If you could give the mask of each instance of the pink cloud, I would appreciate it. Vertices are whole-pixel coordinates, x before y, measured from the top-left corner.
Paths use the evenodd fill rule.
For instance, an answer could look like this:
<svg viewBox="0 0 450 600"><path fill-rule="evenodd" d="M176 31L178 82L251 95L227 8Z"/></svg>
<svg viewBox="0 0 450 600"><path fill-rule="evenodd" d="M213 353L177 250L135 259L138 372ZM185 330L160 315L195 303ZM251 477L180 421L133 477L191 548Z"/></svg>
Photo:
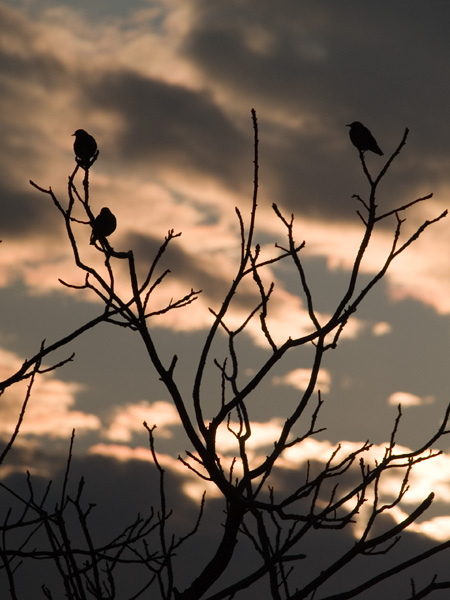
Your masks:
<svg viewBox="0 0 450 600"><path fill-rule="evenodd" d="M20 430L22 435L32 435L47 436L51 438L69 438L74 427L79 433L100 429L100 421L97 416L74 409L77 393L83 389L82 384L66 382L58 379L53 372L38 376L35 381L22 425ZM24 401L29 380L25 380L7 389L2 396L0 404L0 433L5 436L9 436L13 432ZM0 349L0 372L3 379L15 372L23 362L13 353Z"/></svg>
<svg viewBox="0 0 450 600"><path fill-rule="evenodd" d="M143 425L144 420L150 425L157 424L157 433L159 437L170 438L174 435L172 434L171 427L180 425L179 416L175 408L171 403L164 401L159 401L151 403L144 401L134 404L128 404L115 408L108 428L104 434L106 438L114 441L123 442L129 442L134 434L139 433L147 435Z"/></svg>

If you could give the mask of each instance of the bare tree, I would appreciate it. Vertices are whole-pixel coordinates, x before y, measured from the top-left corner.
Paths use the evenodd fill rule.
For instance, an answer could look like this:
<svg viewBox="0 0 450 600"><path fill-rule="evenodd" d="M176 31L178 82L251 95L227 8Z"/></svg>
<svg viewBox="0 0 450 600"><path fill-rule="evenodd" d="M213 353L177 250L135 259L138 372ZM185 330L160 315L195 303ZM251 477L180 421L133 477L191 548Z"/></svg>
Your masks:
<svg viewBox="0 0 450 600"><path fill-rule="evenodd" d="M140 567L147 574L144 586L129 592L129 598L145 597L146 592L166 600L223 599L234 598L258 582L267 582L266 596L278 600L310 599L335 600L362 597L367 590L450 547L450 542L443 543L409 559L401 560L357 583L349 581L337 590L335 577L362 556L386 554L395 546L402 533L428 509L434 499L432 492L399 524L382 518L401 502L408 490L409 476L415 465L440 454L433 448L448 431L449 405L439 428L423 446L409 452L396 452L396 437L401 417L400 407L384 455L373 465L367 458L370 441L346 455L338 445L324 465L314 469L312 456L302 479L287 491L276 488L277 465L287 449L299 446L322 430L317 424L323 402L317 380L326 352L338 347L343 330L368 294L398 257L431 225L446 217L447 211L421 225L409 238L402 235L403 215L417 203L427 201L431 194L382 213L375 200L381 182L407 141L408 129L376 178L370 174L362 151L359 159L369 187L367 197L356 196L363 233L345 291L329 318L319 316L305 273L301 252L306 243L295 241L294 215L287 215L274 203L274 214L286 231L285 242L276 244L274 256L263 260L260 247L254 243L258 192L258 127L256 115L252 110L254 137L254 174L253 195L248 219L236 208L240 232L240 258L236 273L219 309L211 310L212 323L199 354L191 395L183 394L177 382L177 353L165 364L149 323L164 313L186 308L201 292L193 290L155 310L151 301L170 273L160 268L162 256L180 234L170 230L144 275L139 277L134 251L115 251L94 218L90 204L89 173L98 153L87 163L78 163L68 182L68 203L66 207L50 189L31 184L50 199L64 220L75 263L85 276L81 286L61 280L62 285L95 293L102 305L101 314L64 338L48 346L42 345L39 352L1 385L1 391L27 377L31 384L15 431L1 458L5 459L19 431L35 377L42 373L42 360L101 322L131 329L143 340L148 357L174 403L191 446L179 460L201 479L212 483L221 494L225 516L214 549L182 589L175 557L180 548L199 531L205 500L204 496L190 531L174 536L168 529L171 511L165 485L165 472L157 458L153 424L144 423L160 483L160 505L147 518L138 518L107 543L99 546L91 536L89 523L95 513L83 501L83 478L74 497L67 492L72 454L73 435L60 500L49 510L48 491L37 500L30 475L27 494L16 498L24 508L16 518L9 513L1 527L0 556L9 581L11 598L17 598L15 581L23 561L46 560L55 562L67 598L114 598L120 569ZM258 395L261 384L290 351L300 347L312 347L313 355L308 385L290 414L286 414L283 427L270 452L262 459L254 459L249 452L254 417L248 400ZM264 268L291 260L310 319L310 332L277 343L271 331L269 314L275 284L264 284ZM325 535L351 527L356 520L361 528L359 537L337 556L324 556L319 571L306 568L310 535ZM392 243L378 272L361 289L361 265L375 229L382 223L392 222ZM258 320L268 351L250 379L241 377L244 360L238 344L252 320ZM229 316L236 294L246 280L252 280L259 297L254 306L238 326L231 327ZM74 224L95 228L91 241L103 256L105 270L97 269L85 262ZM243 575L228 574L231 560L242 543L251 549L256 559ZM424 598L450 586L448 577L440 582L436 575L419 590L412 584L408 599ZM230 465L223 460L217 440L218 429L225 427L234 438L235 452ZM383 501L381 490L383 476L394 471L402 474L395 498ZM204 385L210 365L215 365L219 382L214 406ZM118 269L125 264L131 292L126 296L117 292ZM212 354L216 339L226 339L227 353L222 361ZM83 170L83 190L76 188L75 176ZM74 218L74 207L82 208L87 220ZM81 532L81 541L73 542L73 522ZM50 586L42 589L47 598L53 598ZM14 494L14 490L2 486L5 493ZM213 417L204 416L214 409Z"/></svg>

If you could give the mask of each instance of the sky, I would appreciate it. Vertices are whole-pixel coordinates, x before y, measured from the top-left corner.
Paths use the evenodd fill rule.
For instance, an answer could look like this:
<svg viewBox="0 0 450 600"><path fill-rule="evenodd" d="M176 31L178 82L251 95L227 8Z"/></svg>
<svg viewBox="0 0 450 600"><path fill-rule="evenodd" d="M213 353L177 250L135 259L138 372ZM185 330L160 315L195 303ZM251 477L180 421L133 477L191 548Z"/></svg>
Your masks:
<svg viewBox="0 0 450 600"><path fill-rule="evenodd" d="M434 219L450 206L450 147L447 123L450 99L448 23L449 3L435 0L432 10L421 1L363 3L352 0L341 2L218 0L98 1L0 0L0 200L0 306L0 374L4 380L39 349L42 340L55 341L102 311L96 296L60 285L59 278L78 285L84 280L75 267L63 221L48 196L30 186L30 179L67 203L67 179L74 169L73 132L82 127L95 137L101 152L90 173L91 206L95 214L108 205L119 222L109 241L117 251L132 249L143 270L149 264L170 229L183 234L172 242L162 265L171 270L157 299L160 303L202 289L196 302L152 321L153 333L165 361L178 354L177 378L187 394L209 324L237 271L241 239L235 206L248 224L253 182L253 133L250 109L256 109L259 128L260 173L256 239L264 257L274 256L275 244L286 244L285 231L271 209L274 201L286 215L295 214L296 239L307 243L301 255L319 315L331 315L344 290L363 231L356 194L367 199L368 189L356 149L349 140L347 122L360 121L370 128L385 156L366 155L369 172L377 174L409 128L407 142L378 189L377 202L384 213L432 192L432 199L410 207L402 231L405 240L427 219ZM406 448L419 447L436 431L448 402L448 372L450 349L450 221L446 218L431 226L392 266L354 316L336 350L328 352L318 382L324 401L319 424L327 429L282 459L285 477L313 456L325 462L338 443L351 450L370 438L374 457L382 455L401 402L403 415L397 442ZM131 473L141 480L151 461L144 421L157 424L157 450L172 479L174 501L198 502L205 485L176 460L190 446L174 409L136 334L103 324L72 343L47 363L75 354L73 362L37 380L20 434L0 478L19 487L28 468L37 478L61 478L72 430L76 428L75 457L99 505L115 482L130 489L129 506L140 501ZM251 445L254 460L264 456L305 387L311 363L310 347L289 354L269 375L249 407L254 421ZM413 543L419 548L450 537L450 439L440 439L441 456L416 469L408 496L393 518L398 520L434 490L437 500L414 530ZM269 321L277 341L310 329L297 277L287 263L267 268L266 277L276 284ZM358 290L382 267L396 225L394 216L380 224L365 258ZM268 354L256 322L251 322L239 345L243 378L251 376ZM19 385L0 398L0 435L5 441L14 427L25 389ZM259 294L249 282L231 310L229 323L237 324L252 309ZM85 258L101 269L101 255L90 245L88 227L79 226L76 233ZM220 397L220 377L209 364L210 412ZM225 461L234 454L226 433L220 443ZM217 359L224 359L225 339L217 345ZM122 511L123 500L114 499L112 510ZM126 282L121 276L117 286L126 293ZM207 489L214 504L215 490Z"/></svg>

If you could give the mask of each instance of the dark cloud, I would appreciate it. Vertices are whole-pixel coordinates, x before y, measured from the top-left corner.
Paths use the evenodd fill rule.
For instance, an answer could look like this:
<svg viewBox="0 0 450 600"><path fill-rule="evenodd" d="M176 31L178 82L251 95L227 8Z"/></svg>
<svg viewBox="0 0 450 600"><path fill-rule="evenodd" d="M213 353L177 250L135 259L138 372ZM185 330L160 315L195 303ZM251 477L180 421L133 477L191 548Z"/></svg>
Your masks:
<svg viewBox="0 0 450 600"><path fill-rule="evenodd" d="M40 197L38 192L30 188L30 192L21 192L0 186L0 239L4 240L22 238L40 238L61 236L63 229L63 220L54 208L49 197Z"/></svg>
<svg viewBox="0 0 450 600"><path fill-rule="evenodd" d="M391 208L401 199L412 199L415 189L426 182L432 185L447 178L445 171L437 174L434 162L450 156L448 136L441 124L450 101L450 84L440 76L445 70L447 31L445 25L450 9L442 3L439 7L440 18L421 3L413 3L407 16L399 7L385 3L385 9L358 6L354 3L321 7L303 2L288 2L283 9L275 10L270 2L259 3L256 15L251 2L214 3L198 2L195 6L194 26L184 41L183 50L203 72L211 87L234 92L234 102L247 102L259 109L263 163L261 176L268 187L268 195L292 209L300 204L304 212L330 218L348 218L348 212L342 209L342 202L358 189L361 176L356 153L349 143L345 123L360 119L373 130L386 155L395 150L406 126L411 129L410 142L398 162L401 176L391 182L385 202ZM271 112L284 114L285 126L269 125ZM273 144L265 138L266 127L271 134L278 126L278 134ZM375 158L368 163L375 173L383 162ZM262 39L260 51L255 40L259 35ZM298 119L304 124L299 131L295 125Z"/></svg>
<svg viewBox="0 0 450 600"><path fill-rule="evenodd" d="M257 15L251 2L196 2L192 28L182 47L210 77L247 95L252 94L275 107L289 107L296 113L314 114L328 125L336 124L345 116L350 117L355 109L363 110L361 121L370 114L392 119L392 103L409 112L411 105L420 111L425 107L410 102L413 89L421 95L414 100L428 97L428 89L422 89L422 83L435 85L443 83L438 73L428 68L444 61L447 33L444 23L450 15L450 8L441 3L438 16L416 1L406 15L400 7L384 2L384 8L359 6L354 2L323 7L304 2L286 1L284 9L274 10L271 1L259 2ZM256 39L260 35L262 49L258 51ZM425 80L417 79L417 73L423 75Z"/></svg>
<svg viewBox="0 0 450 600"><path fill-rule="evenodd" d="M387 157L396 147L406 126L412 128L409 143L393 169L395 174L382 194L384 205L389 208L412 199L418 186L436 185L448 176L434 164L449 154L448 138L440 125L450 100L450 88L438 74L443 68L444 28L438 27L430 40L426 37L434 22L425 8L415 4L407 19L399 9L389 7L391 19L385 19L383 11L363 11L353 4L322 10L304 3L289 3L289 10L276 10L267 2L262 2L256 16L250 2L214 3L195 2L192 26L179 48L204 75L204 89L199 91L151 78L124 68L114 71L79 62L70 69L49 52L38 49L38 33L24 18L5 8L5 29L15 30L14 43L24 42L20 53L7 46L3 49L4 79L8 86L19 77L51 93L73 87L73 100L87 116L101 109L124 123L116 139L107 148L99 141L106 170L117 163L121 169L146 170L155 176L162 172L217 179L229 191L248 194L251 188L252 166L252 132L249 108L256 107L260 122L261 200L320 218L346 221L354 216L353 193L363 193L365 186L356 150L350 144L345 123L357 119L369 125ZM5 161L37 161L36 146L10 143ZM3 139L8 142L16 127L3 120ZM246 127L229 116L237 113L249 115ZM370 156L369 167L375 173L384 161ZM216 98L228 93L230 105L224 108ZM15 107L30 100L15 93ZM283 113L282 122L272 117Z"/></svg>
<svg viewBox="0 0 450 600"><path fill-rule="evenodd" d="M68 71L55 52L51 52L51 47L42 46L43 32L38 28L23 15L4 6L0 6L0 30L2 37L2 43L0 47L0 78L3 90L1 101L1 105L10 118L1 120L0 125L7 128L11 125L11 116L15 116L20 108L27 113L35 108L29 94L33 85L46 89L50 100L53 89L65 86L68 82Z"/></svg>
<svg viewBox="0 0 450 600"><path fill-rule="evenodd" d="M85 510L91 503L91 516L88 521L92 538L98 546L112 540L128 527L140 516L145 519L151 516L152 506L159 506L159 487L158 476L155 466L147 462L139 461L120 462L114 459L93 456L85 459L73 459L67 491L70 497L75 498L82 476L86 482L83 495ZM183 510L174 512L170 519L170 531L179 530L181 534L187 532L197 518L198 508L194 502L190 502L181 492L182 479L177 480L173 477L166 477L166 489L168 501L174 506L183 506ZM36 572L30 563L27 577L18 579L19 597L34 597L44 581L52 591L55 597L62 597L61 582L54 565L39 561L41 568ZM116 571L118 596L124 597L129 595L131 580L135 593L147 578L148 572L146 567L137 570L131 566L120 573ZM45 506L50 512L60 499L65 469L63 464L55 474ZM84 544L82 532L74 511L69 508L66 513L67 517L66 525L73 545ZM2 487L2 522L9 506L13 506L12 519L18 518L23 509L23 504L15 502L15 496ZM6 479L5 484L27 499L29 494L25 476L14 475ZM37 502L41 502L47 487L47 480L35 475L31 480ZM151 548L158 546L158 529L146 538ZM32 544L48 547L45 536L37 533ZM4 571L0 575L1 587L5 588ZM112 501L103 502L102 498L108 498ZM153 522L157 520L156 513Z"/></svg>
<svg viewBox="0 0 450 600"><path fill-rule="evenodd" d="M38 200L32 208L31 201L25 208L23 204L31 195L17 192L27 186L30 178L40 183L41 176L59 167L61 154L57 131L63 129L63 135L72 134L70 101L82 105L78 100L84 98L81 87L76 80L84 74L83 66L73 70L58 55L59 48L47 43L45 33L39 25L16 12L0 5L0 28L2 40L0 47L0 82L2 86L2 94L0 98L0 137L2 144L0 154L0 164L5 188L15 188L15 193L7 189L0 191L2 202L9 206L9 197L22 195L17 204L17 217L26 223L29 214L35 213ZM44 223L37 218L35 223L44 229ZM72 151L70 137L66 147ZM47 226L51 227L55 224L49 221Z"/></svg>
<svg viewBox="0 0 450 600"><path fill-rule="evenodd" d="M216 178L226 187L233 190L239 189L244 182L248 186L248 166L251 162L251 146L214 102L208 93L191 91L181 86L169 84L128 71L120 70L113 73L97 73L86 90L92 107L100 107L117 113L117 117L124 122L123 132L117 137L114 150L124 169L137 164L141 169L145 164L149 172L157 173L161 169L173 169L180 169L192 177L200 174Z"/></svg>

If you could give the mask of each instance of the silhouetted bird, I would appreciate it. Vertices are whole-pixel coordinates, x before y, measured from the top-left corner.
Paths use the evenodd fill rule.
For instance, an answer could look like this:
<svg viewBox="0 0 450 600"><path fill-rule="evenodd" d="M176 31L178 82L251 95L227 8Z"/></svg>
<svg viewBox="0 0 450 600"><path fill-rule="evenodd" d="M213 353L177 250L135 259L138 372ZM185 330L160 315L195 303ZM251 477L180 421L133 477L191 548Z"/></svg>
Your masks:
<svg viewBox="0 0 450 600"><path fill-rule="evenodd" d="M356 121L349 124L345 126L350 127L349 135L352 142L357 149L362 153L369 150L381 156L384 154L379 147L376 141L371 133L361 122Z"/></svg>
<svg viewBox="0 0 450 600"><path fill-rule="evenodd" d="M94 244L96 241L106 237L113 233L115 231L117 223L116 218L112 212L106 207L101 209L99 215L95 219L92 228L92 233L91 235L90 244Z"/></svg>
<svg viewBox="0 0 450 600"><path fill-rule="evenodd" d="M94 158L97 152L97 144L95 139L83 129L79 129L72 135L76 137L73 145L76 158L78 163L85 167L89 167L93 158Z"/></svg>

